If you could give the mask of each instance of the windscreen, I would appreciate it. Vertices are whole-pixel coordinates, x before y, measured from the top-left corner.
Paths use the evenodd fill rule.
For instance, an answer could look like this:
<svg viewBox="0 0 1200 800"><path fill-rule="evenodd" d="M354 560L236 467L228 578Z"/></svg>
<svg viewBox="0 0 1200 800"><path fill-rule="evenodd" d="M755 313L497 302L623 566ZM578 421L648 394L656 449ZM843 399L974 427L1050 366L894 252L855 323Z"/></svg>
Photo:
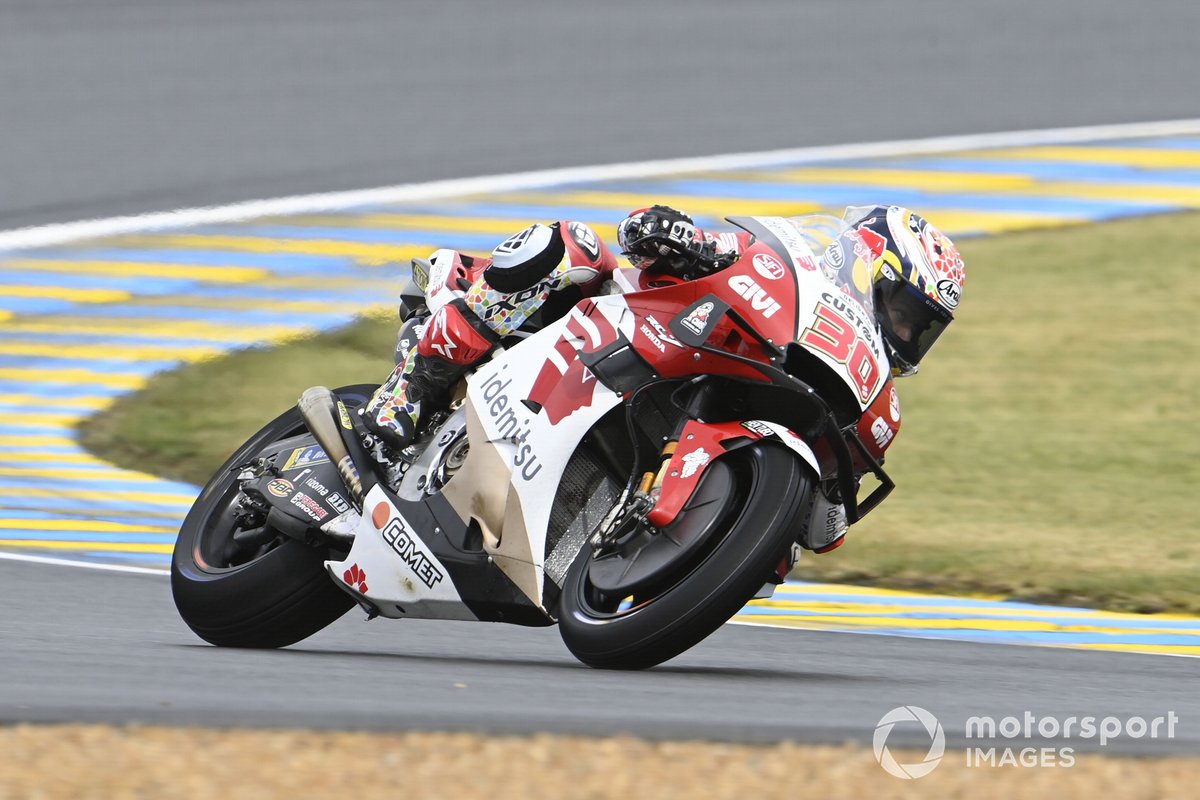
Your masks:
<svg viewBox="0 0 1200 800"><path fill-rule="evenodd" d="M883 253L876 253L867 243L859 232L849 227L841 218L825 215L806 215L783 220L799 234L816 258L819 270L845 294L855 299L866 310L868 318L874 318L874 302L872 288L872 276L875 262Z"/></svg>

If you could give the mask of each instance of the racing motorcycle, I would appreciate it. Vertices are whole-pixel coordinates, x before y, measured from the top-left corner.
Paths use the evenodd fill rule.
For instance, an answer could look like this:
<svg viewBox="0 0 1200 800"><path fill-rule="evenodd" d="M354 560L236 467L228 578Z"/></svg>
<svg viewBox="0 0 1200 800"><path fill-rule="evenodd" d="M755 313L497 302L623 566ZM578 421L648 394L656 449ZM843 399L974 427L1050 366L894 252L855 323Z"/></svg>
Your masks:
<svg viewBox="0 0 1200 800"><path fill-rule="evenodd" d="M616 291L582 300L557 319L512 336L457 386L448 407L428 415L400 463L383 465L367 452L356 409L366 404L376 386L316 387L245 443L210 480L183 523L171 564L173 595L182 618L203 640L227 647L282 647L304 639L359 604L370 617L476 620L539 626L557 623L566 646L580 661L597 668L644 669L676 656L710 635L755 596L766 596L792 567L801 550L837 547L846 529L881 502L894 486L880 463L899 426L899 406L872 306L868 268L874 257L859 234L832 217L729 217L751 237L734 262L689 282L623 268L613 273ZM401 313L429 314L446 287L471 276L471 260L449 251L437 264L417 260Z"/></svg>

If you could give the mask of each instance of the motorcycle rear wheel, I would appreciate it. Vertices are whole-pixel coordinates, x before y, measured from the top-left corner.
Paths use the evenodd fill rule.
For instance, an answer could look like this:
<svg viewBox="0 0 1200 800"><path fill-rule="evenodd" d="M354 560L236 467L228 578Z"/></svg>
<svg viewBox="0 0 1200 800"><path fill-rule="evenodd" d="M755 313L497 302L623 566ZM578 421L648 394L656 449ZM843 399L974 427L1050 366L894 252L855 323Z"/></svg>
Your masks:
<svg viewBox="0 0 1200 800"><path fill-rule="evenodd" d="M668 586L629 598L606 595L590 584L589 569L593 551L586 545L565 575L559 611L559 630L568 649L583 663L596 668L633 670L651 667L679 655L713 633L747 603L767 581L799 532L799 513L813 485L812 473L791 451L774 444L760 443L731 452L722 458L738 475L740 501L724 531L707 544L705 552Z"/></svg>
<svg viewBox="0 0 1200 800"><path fill-rule="evenodd" d="M292 407L256 433L214 474L184 520L174 550L171 572L172 593L181 618L201 639L218 646L249 648L279 648L298 642L331 624L354 605L353 599L333 583L323 567L331 553L279 534L266 544L252 549L239 547L232 537L236 529L231 512L239 493L235 470L273 442L301 434L307 430L298 410ZM357 384L334 391L350 409L366 404L376 386Z"/></svg>

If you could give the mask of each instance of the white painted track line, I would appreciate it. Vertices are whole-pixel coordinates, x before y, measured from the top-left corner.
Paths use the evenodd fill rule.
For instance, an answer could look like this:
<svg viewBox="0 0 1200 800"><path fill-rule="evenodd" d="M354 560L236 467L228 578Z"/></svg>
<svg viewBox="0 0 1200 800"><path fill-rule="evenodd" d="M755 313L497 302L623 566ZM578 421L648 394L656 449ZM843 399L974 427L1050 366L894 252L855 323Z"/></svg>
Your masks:
<svg viewBox="0 0 1200 800"><path fill-rule="evenodd" d="M1200 133L1200 119L1032 130L800 148L566 168L399 185L359 190L301 195L241 202L232 204L36 226L0 232L0 251L61 245L92 238L239 221L258 217L340 210L362 205L423 200L472 194L546 187L569 183L659 176L682 172L750 168L784 164L799 164L848 159L891 157L1001 147L1019 147Z"/></svg>

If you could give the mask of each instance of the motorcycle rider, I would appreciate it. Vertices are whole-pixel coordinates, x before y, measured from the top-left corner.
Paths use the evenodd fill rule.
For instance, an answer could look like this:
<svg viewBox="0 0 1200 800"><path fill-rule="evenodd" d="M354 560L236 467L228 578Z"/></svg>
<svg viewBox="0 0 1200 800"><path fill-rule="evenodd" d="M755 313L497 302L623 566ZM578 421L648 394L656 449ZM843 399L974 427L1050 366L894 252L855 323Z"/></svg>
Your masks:
<svg viewBox="0 0 1200 800"><path fill-rule="evenodd" d="M583 297L597 294L616 266L616 259L591 228L580 222L562 220L548 225L534 224L510 237L495 248L483 274L435 312L413 344L402 333L396 368L361 413L365 426L389 448L398 452L412 442L423 410L440 399L461 376L488 356L498 341L514 331L553 298L559 299L556 319ZM634 211L619 225L618 241L633 265L649 272L688 279L735 261L737 239L732 233L714 237L695 227L689 216L664 205ZM454 257L453 251L440 250L431 255L430 266ZM469 267L475 259L462 256Z"/></svg>
<svg viewBox="0 0 1200 800"><path fill-rule="evenodd" d="M361 412L366 427L389 449L398 452L412 442L424 408L444 402L447 391L466 372L484 360L502 337L513 332L555 297L563 300L550 318L559 318L582 297L596 295L616 265L615 259L593 230L582 223L564 220L549 225L533 224L498 245L481 276L469 284L462 278L457 295L434 313L414 343L401 332L396 369ZM919 363L954 316L965 276L963 261L952 241L918 214L897 206L847 207L842 220L854 231L831 244L821 263L854 273L839 277L839 283L872 296L876 319L896 378L916 374ZM653 286L657 275L689 280L733 264L751 240L747 232L712 235L695 226L688 214L657 204L631 213L618 226L618 243L632 265L642 270L641 286ZM842 545L848 525L839 499L814 491L803 547L822 554ZM452 250L435 251L426 268L456 255ZM794 557L781 567L780 580L794 564ZM460 254L466 267L475 260Z"/></svg>
<svg viewBox="0 0 1200 800"><path fill-rule="evenodd" d="M965 274L964 264L956 246L948 237L917 214L897 206L847 207L842 218L850 230L828 246L821 265L828 270L838 265L836 280L848 293L871 297L876 322L890 362L893 378L914 375L922 359L952 320L961 295ZM809 521L798 544L817 553L827 553L841 545L849 527L844 508L835 491L813 492L806 514ZM793 566L796 554L780 568L777 576L781 581ZM898 405L889 411L895 422L899 420ZM887 394L891 403L897 402L894 389ZM844 254L854 252L853 259Z"/></svg>
<svg viewBox="0 0 1200 800"><path fill-rule="evenodd" d="M413 440L423 408L438 401L462 375L486 358L502 337L516 330L556 294L565 299L558 317L580 298L596 294L615 266L615 258L591 228L579 222L561 221L547 225L535 224L511 236L495 248L482 275L441 308L426 323L415 344L408 342L392 373L362 412L365 426L391 448L399 452ZM951 240L917 214L896 206L847 207L844 219L871 249L875 267L868 288L874 292L876 315L892 364L894 376L914 375L921 360L950 321L960 297L965 276L962 259ZM657 273L690 280L734 262L750 236L743 232L712 235L695 226L689 215L661 204L631 212L618 226L618 243L632 265L644 271L650 280ZM452 257L452 251L439 250L429 260Z"/></svg>

